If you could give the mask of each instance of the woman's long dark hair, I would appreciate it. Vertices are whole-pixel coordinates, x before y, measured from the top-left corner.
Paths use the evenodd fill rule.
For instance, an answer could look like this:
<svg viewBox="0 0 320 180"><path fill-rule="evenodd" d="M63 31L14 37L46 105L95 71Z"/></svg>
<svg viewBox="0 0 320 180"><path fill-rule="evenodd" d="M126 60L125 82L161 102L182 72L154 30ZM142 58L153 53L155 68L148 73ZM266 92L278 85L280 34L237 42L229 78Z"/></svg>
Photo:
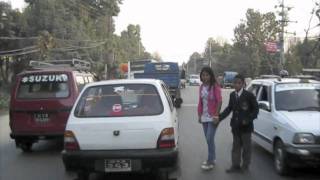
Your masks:
<svg viewBox="0 0 320 180"><path fill-rule="evenodd" d="M205 71L206 72L210 75L209 90L210 90L212 86L213 86L217 83L216 80L213 70L208 66L204 66L206 67L203 67L200 73L200 78L201 82L203 82L202 75Z"/></svg>

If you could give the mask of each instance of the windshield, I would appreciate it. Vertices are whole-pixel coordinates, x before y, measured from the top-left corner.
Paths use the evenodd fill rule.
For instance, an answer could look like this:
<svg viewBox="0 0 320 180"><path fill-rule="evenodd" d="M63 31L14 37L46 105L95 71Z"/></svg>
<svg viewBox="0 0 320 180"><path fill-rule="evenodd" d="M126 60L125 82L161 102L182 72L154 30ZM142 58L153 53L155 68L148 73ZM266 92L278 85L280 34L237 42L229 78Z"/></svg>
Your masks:
<svg viewBox="0 0 320 180"><path fill-rule="evenodd" d="M75 111L75 116L80 117L94 117L135 116L157 115L163 113L163 106L159 95L156 89L153 85L139 84L123 84L119 85L112 85L96 86L86 89L81 97L79 102Z"/></svg>
<svg viewBox="0 0 320 180"><path fill-rule="evenodd" d="M57 98L65 98L69 96L69 92L68 77L66 74L56 74L46 75L42 74L44 75L32 75L24 76L21 80L18 91L17 96L20 99L36 99Z"/></svg>
<svg viewBox="0 0 320 180"><path fill-rule="evenodd" d="M191 74L190 79L200 79L200 76L198 75L192 75Z"/></svg>
<svg viewBox="0 0 320 180"><path fill-rule="evenodd" d="M320 89L296 89L294 90L288 90L276 92L275 97L275 101L276 109L280 111L282 110L285 111L320 111Z"/></svg>

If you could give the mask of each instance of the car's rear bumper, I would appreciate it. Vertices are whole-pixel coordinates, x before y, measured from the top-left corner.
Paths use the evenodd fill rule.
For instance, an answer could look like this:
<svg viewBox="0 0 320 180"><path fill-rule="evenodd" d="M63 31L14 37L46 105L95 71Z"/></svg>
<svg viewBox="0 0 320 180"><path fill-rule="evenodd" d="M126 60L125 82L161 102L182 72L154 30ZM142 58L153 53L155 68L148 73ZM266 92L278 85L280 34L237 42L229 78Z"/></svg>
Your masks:
<svg viewBox="0 0 320 180"><path fill-rule="evenodd" d="M287 153L289 157L288 158L289 161L296 166L305 165L320 165L320 146L318 145L316 146L287 146L286 149Z"/></svg>
<svg viewBox="0 0 320 180"><path fill-rule="evenodd" d="M10 137L13 139L20 140L29 140L33 141L45 139L50 139L63 138L64 134L64 132L56 132L52 133L10 133Z"/></svg>
<svg viewBox="0 0 320 180"><path fill-rule="evenodd" d="M161 149L163 150L155 149L150 150L123 150L101 151L95 151L91 150L85 151L75 151L73 152L63 151L62 154L63 161L66 167L71 167L71 169L76 171L78 170L82 171L97 172L105 172L105 160L131 160L132 164L132 172L137 172L145 170L159 169L164 168L173 168L177 165L178 153L177 149Z"/></svg>

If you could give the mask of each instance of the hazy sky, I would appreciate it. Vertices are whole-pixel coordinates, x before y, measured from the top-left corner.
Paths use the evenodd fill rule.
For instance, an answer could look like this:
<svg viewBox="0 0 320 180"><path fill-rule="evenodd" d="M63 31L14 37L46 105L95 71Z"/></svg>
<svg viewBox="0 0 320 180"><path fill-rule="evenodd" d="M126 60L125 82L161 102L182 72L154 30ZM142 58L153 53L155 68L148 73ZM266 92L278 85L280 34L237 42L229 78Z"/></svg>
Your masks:
<svg viewBox="0 0 320 180"><path fill-rule="evenodd" d="M232 43L233 34L233 30L240 21L245 18L245 13L248 8L252 8L264 12L275 11L274 6L278 4L280 0L124 0L120 8L121 10L119 16L115 18L116 24L116 33L118 34L127 27L128 24L139 24L141 27L142 42L148 51L152 53L157 51L165 61L171 61L186 62L194 51L203 52L206 40L210 37L222 37L227 39ZM290 12L290 19L299 23L293 23L289 26L288 31L296 32L298 36L303 36L309 20L311 11L314 6L316 0L284 0L287 5L294 7ZM24 0L11 0L13 8L21 7ZM313 26L318 23L317 18L314 18ZM315 28L312 32L317 33L320 28Z"/></svg>

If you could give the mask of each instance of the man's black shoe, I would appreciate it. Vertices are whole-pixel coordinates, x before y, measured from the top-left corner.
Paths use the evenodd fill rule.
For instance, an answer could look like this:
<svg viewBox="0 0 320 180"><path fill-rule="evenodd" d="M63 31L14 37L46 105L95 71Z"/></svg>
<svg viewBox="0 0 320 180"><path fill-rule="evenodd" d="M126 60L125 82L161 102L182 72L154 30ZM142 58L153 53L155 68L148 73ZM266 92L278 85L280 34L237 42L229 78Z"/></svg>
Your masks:
<svg viewBox="0 0 320 180"><path fill-rule="evenodd" d="M241 168L238 166L233 166L228 169L226 169L226 173L236 173L241 172Z"/></svg>

